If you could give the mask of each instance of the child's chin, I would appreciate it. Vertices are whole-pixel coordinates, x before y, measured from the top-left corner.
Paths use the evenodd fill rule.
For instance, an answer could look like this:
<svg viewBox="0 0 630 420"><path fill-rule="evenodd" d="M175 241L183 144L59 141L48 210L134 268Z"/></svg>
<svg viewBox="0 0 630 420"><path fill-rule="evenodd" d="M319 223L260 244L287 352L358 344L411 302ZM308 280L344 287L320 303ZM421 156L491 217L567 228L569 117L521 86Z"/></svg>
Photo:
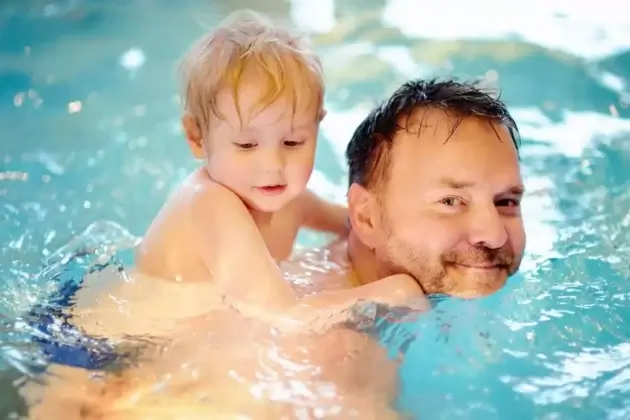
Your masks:
<svg viewBox="0 0 630 420"><path fill-rule="evenodd" d="M287 201L286 197L272 197L274 198L257 199L253 199L248 201L248 207L253 210L260 212L267 213L272 213L278 211L287 205Z"/></svg>

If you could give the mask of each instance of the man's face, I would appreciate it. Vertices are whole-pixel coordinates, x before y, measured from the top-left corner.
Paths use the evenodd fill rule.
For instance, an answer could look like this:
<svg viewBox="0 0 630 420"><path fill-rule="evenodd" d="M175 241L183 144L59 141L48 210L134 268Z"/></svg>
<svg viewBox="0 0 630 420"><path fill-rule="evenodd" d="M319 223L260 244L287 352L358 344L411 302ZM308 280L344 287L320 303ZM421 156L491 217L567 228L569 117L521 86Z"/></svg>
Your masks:
<svg viewBox="0 0 630 420"><path fill-rule="evenodd" d="M409 118L400 119L399 124L404 128L396 134L390 155L389 176L380 193L379 202L380 221L377 246L374 251L384 273L410 273L428 293L443 293L463 297L483 296L495 292L503 286L508 278L519 269L525 246L525 235L520 205L523 189L517 151L507 129L476 118L464 118L453 134L454 119L447 116L442 110L419 109Z"/></svg>

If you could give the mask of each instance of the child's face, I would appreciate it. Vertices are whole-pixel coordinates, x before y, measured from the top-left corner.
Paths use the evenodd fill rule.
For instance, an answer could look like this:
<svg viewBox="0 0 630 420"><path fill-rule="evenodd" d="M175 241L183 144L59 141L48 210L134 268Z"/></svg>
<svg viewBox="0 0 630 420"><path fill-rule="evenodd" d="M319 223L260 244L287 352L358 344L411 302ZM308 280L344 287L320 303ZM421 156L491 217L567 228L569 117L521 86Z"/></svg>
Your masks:
<svg viewBox="0 0 630 420"><path fill-rule="evenodd" d="M242 84L239 90L238 100L242 119L241 124L231 91L221 91L217 97L217 107L222 117L212 119L205 144L208 172L213 179L234 191L250 208L265 212L274 212L286 205L304 191L313 169L319 121L319 109L314 105L309 110L298 102L295 114L292 109L290 98L282 97L261 111L256 106L261 94L260 89L254 84Z"/></svg>

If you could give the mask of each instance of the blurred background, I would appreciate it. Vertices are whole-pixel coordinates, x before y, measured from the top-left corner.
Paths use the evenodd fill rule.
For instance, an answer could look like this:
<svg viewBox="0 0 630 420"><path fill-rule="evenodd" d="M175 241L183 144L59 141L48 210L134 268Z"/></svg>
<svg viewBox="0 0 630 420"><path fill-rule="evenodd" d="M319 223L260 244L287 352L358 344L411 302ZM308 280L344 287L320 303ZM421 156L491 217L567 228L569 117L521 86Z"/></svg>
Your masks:
<svg viewBox="0 0 630 420"><path fill-rule="evenodd" d="M443 2L418 0L233 0L229 1L175 0L2 0L0 8L0 314L10 321L41 300L51 281L40 274L48 256L95 222L108 221L111 236L141 235L174 186L195 166L180 130L176 77L177 60L194 40L233 10L249 7L309 32L322 58L326 71L328 115L323 123L311 187L328 198L344 203L347 174L343 154L349 137L368 110L409 78L444 76L478 80L500 88L525 137L521 152L528 193L523 207L530 242L523 270L493 305L504 335L498 339L497 362L482 369L483 377L473 378L471 370L451 371L443 388L424 386L429 392L421 394L420 367L406 368L415 389L406 399L423 398L441 415L424 418L501 418L514 407L525 410L531 418L630 418L630 343L629 281L630 230L630 16L617 0L578 3L570 0L452 0ZM435 408L440 401L473 395L450 411ZM495 381L466 389L449 389L455 380ZM300 240L302 246L317 244L319 238L305 233ZM476 413L471 411L475 401L493 401ZM501 383L506 393L490 391ZM484 318L483 329L493 323Z"/></svg>

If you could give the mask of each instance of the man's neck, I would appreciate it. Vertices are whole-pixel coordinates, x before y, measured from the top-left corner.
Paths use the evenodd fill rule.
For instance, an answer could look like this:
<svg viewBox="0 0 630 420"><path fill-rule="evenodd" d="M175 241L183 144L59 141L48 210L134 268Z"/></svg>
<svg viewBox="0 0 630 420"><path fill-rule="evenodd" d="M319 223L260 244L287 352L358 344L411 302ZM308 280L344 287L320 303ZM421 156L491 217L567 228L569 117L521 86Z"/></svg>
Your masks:
<svg viewBox="0 0 630 420"><path fill-rule="evenodd" d="M373 282L379 279L378 267L374 251L365 245L351 229L349 234L347 247L348 259L352 269L360 284L365 284Z"/></svg>

